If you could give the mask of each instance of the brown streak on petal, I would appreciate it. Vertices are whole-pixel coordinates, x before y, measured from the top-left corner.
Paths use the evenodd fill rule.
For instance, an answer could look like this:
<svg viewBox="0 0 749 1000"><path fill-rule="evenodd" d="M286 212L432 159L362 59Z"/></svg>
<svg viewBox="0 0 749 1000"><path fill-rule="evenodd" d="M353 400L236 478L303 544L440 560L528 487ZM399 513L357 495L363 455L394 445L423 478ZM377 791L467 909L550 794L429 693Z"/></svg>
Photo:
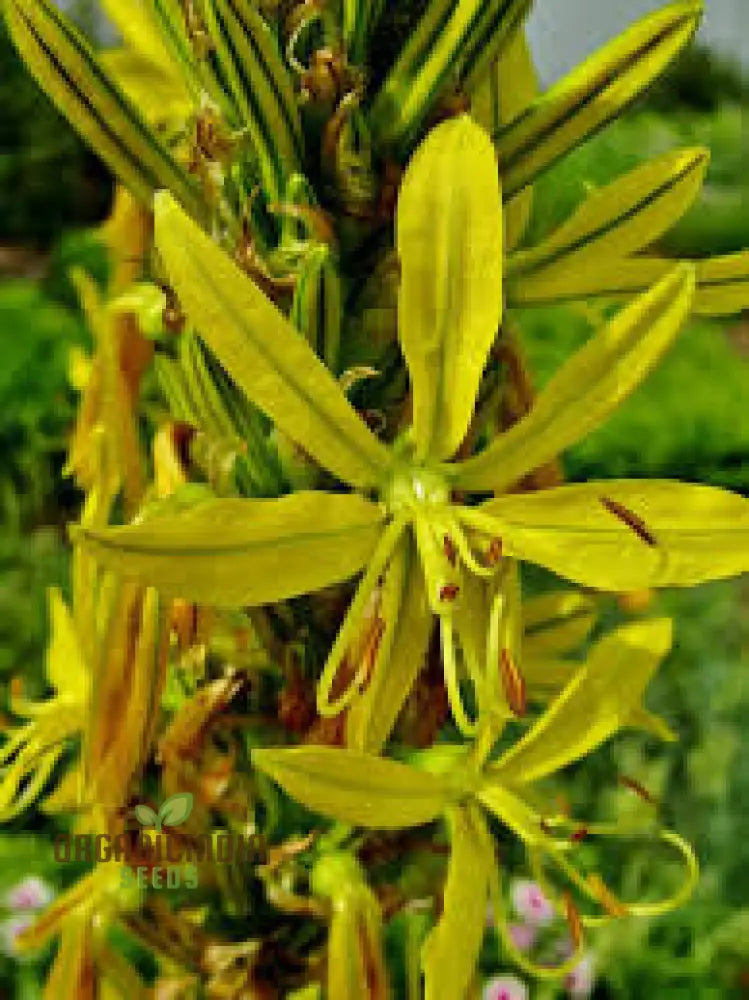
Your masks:
<svg viewBox="0 0 749 1000"><path fill-rule="evenodd" d="M643 520L639 516L617 501L605 496L600 496L600 501L606 510L625 524L645 543L653 548L658 544L656 539Z"/></svg>

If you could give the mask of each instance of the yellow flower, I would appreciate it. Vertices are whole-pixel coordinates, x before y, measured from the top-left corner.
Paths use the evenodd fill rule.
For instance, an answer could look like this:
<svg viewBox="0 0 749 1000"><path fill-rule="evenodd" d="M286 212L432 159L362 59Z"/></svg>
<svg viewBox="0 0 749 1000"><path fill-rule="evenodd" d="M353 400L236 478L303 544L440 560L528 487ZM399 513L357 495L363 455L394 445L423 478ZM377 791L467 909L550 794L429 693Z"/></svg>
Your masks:
<svg viewBox="0 0 749 1000"><path fill-rule="evenodd" d="M451 1000L464 995L472 977L484 933L487 896L492 897L503 947L512 960L536 976L555 979L574 967L583 949L581 928L626 915L658 915L682 904L693 890L699 870L692 849L675 833L660 828L656 820L618 825L584 823L544 811L537 783L590 753L626 725L648 682L671 643L671 622L665 619L629 623L601 641L540 719L494 762L489 759L495 739L476 746L442 744L412 755L410 765L348 749L304 747L253 750L253 763L307 808L343 823L375 829L397 830L426 824L442 816L447 823L451 844L442 915L422 950L427 1000ZM536 966L513 945L499 883L496 854L487 820L492 816L523 843L530 865L559 911L568 915L577 938L576 955L556 968ZM621 901L595 871L585 872L575 859L583 832L586 840L645 838L677 852L684 862L685 882L670 898L655 902ZM571 901L570 890L599 912L581 913ZM567 888L562 894L550 884L546 870L550 865Z"/></svg>
<svg viewBox="0 0 749 1000"><path fill-rule="evenodd" d="M594 429L636 387L671 344L690 309L695 283L692 267L680 265L614 317L551 380L525 418L467 460L455 458L472 421L483 368L501 320L503 202L490 138L465 115L435 127L414 155L404 177L398 202L397 243L400 263L399 336L411 382L413 427L390 446L380 442L352 408L335 380L278 309L165 193L156 200L156 244L189 319L242 390L292 440L345 486L335 492L303 491L275 500L215 499L112 529L79 528L78 536L104 563L177 597L227 607L271 603L337 583L365 569L319 682L318 709L331 716L358 700L364 707L348 741L375 750L383 744L418 671L435 615L441 630L446 682L456 723L464 734L476 733L479 719L468 716L459 683L460 649L480 712L503 709L495 680L502 648L496 642L512 582L512 560L530 560L584 586L615 591L655 586L689 585L742 572L749 566L749 502L728 492L673 482L619 481L568 486L527 494L508 493L517 481ZM474 580L495 580L488 621L482 620L491 655L486 656L461 623L461 604L471 607ZM341 665L359 640L362 617L380 603L377 649L354 667L340 695L332 696Z"/></svg>
<svg viewBox="0 0 749 1000"><path fill-rule="evenodd" d="M11 708L14 714L30 720L8 736L8 740L0 749L0 762L3 766L0 776L0 821L9 821L34 802L44 790L60 758L80 740L85 723L90 694L89 685L90 680L71 614L59 590L55 588L48 591L52 635L46 656L46 677L55 694L49 699L38 703L29 702L14 691L11 696ZM52 798L53 809L72 805L68 798L70 792L80 794L80 772L77 766L58 791Z"/></svg>

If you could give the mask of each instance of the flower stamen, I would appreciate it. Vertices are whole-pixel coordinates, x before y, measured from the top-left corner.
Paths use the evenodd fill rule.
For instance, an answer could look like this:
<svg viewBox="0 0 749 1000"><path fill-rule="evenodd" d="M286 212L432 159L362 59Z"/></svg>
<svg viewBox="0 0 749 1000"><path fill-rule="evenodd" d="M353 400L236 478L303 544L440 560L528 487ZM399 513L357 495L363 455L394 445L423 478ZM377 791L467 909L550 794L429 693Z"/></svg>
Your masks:
<svg viewBox="0 0 749 1000"><path fill-rule="evenodd" d="M588 876L588 884L600 904L611 917L618 918L629 916L629 908L619 900L603 881L601 877L595 873Z"/></svg>
<svg viewBox="0 0 749 1000"><path fill-rule="evenodd" d="M624 775L620 775L618 780L621 785L631 791L644 801L653 807L658 808L659 804L658 800L639 782L632 778Z"/></svg>
<svg viewBox="0 0 749 1000"><path fill-rule="evenodd" d="M527 712L527 706L526 683L512 656L506 648L502 648L499 659L499 665L500 675L505 696L508 706L515 716L524 717Z"/></svg>
<svg viewBox="0 0 749 1000"><path fill-rule="evenodd" d="M451 566L455 567L457 560L457 552L454 543L449 534L445 533L443 540L443 546L446 558L447 558Z"/></svg>
<svg viewBox="0 0 749 1000"><path fill-rule="evenodd" d="M455 641L452 620L447 616L439 616L443 656L444 673L449 702L456 725L463 736L472 737L478 732L478 720L471 721L464 707L457 674Z"/></svg>
<svg viewBox="0 0 749 1000"><path fill-rule="evenodd" d="M581 949L583 941L583 925L581 915L572 898L570 892L566 891L563 895L563 900L566 918L573 943L576 949Z"/></svg>
<svg viewBox="0 0 749 1000"><path fill-rule="evenodd" d="M499 537L493 537L484 557L487 567L495 567L502 559L503 550L502 539Z"/></svg>

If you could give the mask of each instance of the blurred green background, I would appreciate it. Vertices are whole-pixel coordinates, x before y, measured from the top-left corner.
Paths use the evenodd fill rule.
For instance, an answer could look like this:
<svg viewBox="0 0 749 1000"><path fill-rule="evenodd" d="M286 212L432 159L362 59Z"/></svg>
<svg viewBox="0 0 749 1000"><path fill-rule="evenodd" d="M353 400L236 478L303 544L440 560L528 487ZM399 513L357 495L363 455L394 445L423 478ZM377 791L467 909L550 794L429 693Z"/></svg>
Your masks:
<svg viewBox="0 0 749 1000"><path fill-rule="evenodd" d="M69 267L80 264L102 280L106 265L93 228L106 214L112 195L111 181L95 157L88 153L30 81L0 26L0 351L0 681L22 674L33 689L40 684L46 630L45 587L67 583L64 523L75 515L79 498L62 472L67 434L75 413L75 396L68 378L70 348L90 343L68 279ZM674 747L628 736L572 777L574 802L604 811L615 769L644 777L663 799L666 818L697 847L704 873L698 895L686 909L659 921L622 921L595 939L596 997L697 999L749 997L749 768L746 764L749 699L749 580L660 595L649 609L675 616L677 646L649 692L649 706L663 715L682 738ZM570 156L538 185L530 236L542 235L564 218L593 185L605 183L647 157L680 145L705 144L713 151L705 194L663 244L664 252L698 257L749 247L748 183L744 116L749 108L749 86L735 67L696 47L673 68L668 77L622 120ZM687 328L662 364L607 425L571 451L564 461L568 478L651 476L706 482L749 493L749 321L740 317L725 323L695 322ZM590 332L591 313L568 307L524 312L521 320L532 371L540 384ZM28 874L40 874L59 887L59 874L49 856L44 821L34 813L0 835L0 894ZM44 962L19 964L0 953L0 996L36 997ZM641 851L625 861L624 880L636 885L644 858ZM622 613L611 604L604 618L608 625ZM78 15L91 15L80 1Z"/></svg>

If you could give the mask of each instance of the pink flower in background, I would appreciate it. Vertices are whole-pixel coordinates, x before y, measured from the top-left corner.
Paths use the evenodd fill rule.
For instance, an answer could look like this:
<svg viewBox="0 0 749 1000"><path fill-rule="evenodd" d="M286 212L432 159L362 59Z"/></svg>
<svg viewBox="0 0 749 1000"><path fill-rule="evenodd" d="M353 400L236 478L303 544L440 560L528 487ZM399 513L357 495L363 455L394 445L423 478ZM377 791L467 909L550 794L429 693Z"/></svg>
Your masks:
<svg viewBox="0 0 749 1000"><path fill-rule="evenodd" d="M529 924L521 923L509 925L509 935L515 947L522 952L526 952L530 950L535 943L537 935L537 931L535 927Z"/></svg>
<svg viewBox="0 0 749 1000"><path fill-rule="evenodd" d="M35 876L29 876L21 881L6 894L4 904L8 909L21 911L30 910L37 910L46 908L54 897L53 889L42 879Z"/></svg>
<svg viewBox="0 0 749 1000"><path fill-rule="evenodd" d="M528 990L524 983L512 976L498 977L486 983L483 994L483 1000L528 1000Z"/></svg>
<svg viewBox="0 0 749 1000"><path fill-rule="evenodd" d="M587 1000L593 991L595 983L593 957L586 954L574 970L565 977L564 984L569 996L575 1000Z"/></svg>
<svg viewBox="0 0 749 1000"><path fill-rule="evenodd" d="M554 919L555 913L554 908L544 894L538 883L526 880L518 880L512 886L512 903L516 913L528 923L536 927L548 924Z"/></svg>
<svg viewBox="0 0 749 1000"><path fill-rule="evenodd" d="M16 942L17 935L26 930L35 922L35 918L29 914L19 914L0 922L0 951L11 958L19 959L19 953Z"/></svg>

